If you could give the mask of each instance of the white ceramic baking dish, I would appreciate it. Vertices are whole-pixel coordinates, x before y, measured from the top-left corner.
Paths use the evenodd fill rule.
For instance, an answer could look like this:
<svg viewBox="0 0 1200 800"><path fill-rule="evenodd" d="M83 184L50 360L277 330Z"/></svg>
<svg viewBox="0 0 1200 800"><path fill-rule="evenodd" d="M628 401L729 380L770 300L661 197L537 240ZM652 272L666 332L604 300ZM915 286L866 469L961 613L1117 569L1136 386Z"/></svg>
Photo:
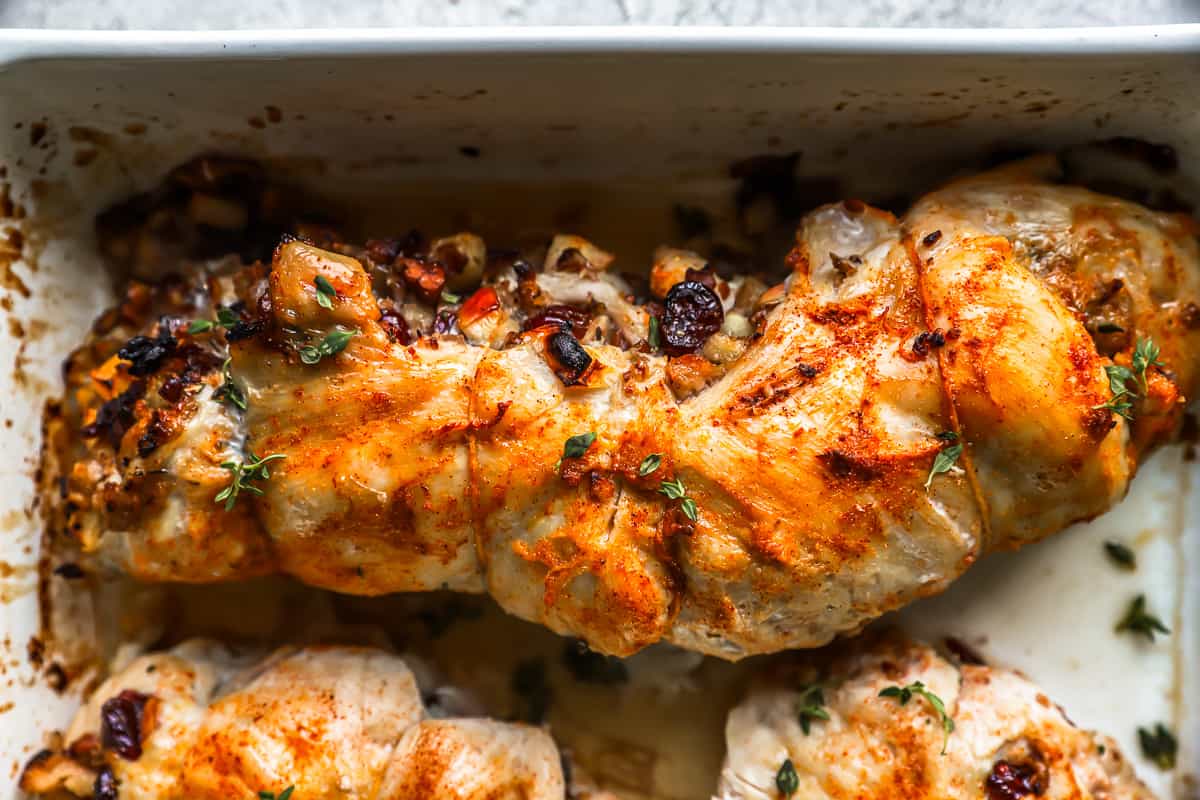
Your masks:
<svg viewBox="0 0 1200 800"><path fill-rule="evenodd" d="M34 489L43 402L60 390L59 362L113 294L95 251L90 220L107 204L154 183L168 167L200 151L227 151L263 158L276 172L334 199L358 198L370 225L545 229L571 223L630 262L645 263L651 244L667 236L672 201L727 202L729 161L756 154L800 151L800 174L840 179L840 193L875 200L915 194L1000 148L1054 148L1117 135L1170 143L1180 156L1176 190L1195 199L1200 176L1200 25L1153 28L1034 31L954 31L559 29L255 33L132 33L0 32L0 158L4 185L0 247L0 513L0 766L0 797L12 796L20 766L68 716L77 699L47 687L55 654L39 657L38 557L43 528ZM1200 472L1176 446L1148 462L1126 501L1108 515L1014 556L993 556L946 594L904 612L902 622L928 635L956 635L995 661L1025 669L1081 724L1111 732L1134 757L1144 778L1167 797L1195 797L1199 751ZM734 690L705 695L632 687L619 697L591 690L552 721L576 752L645 751L651 760L622 793L628 797L703 798L720 755L721 715ZM1133 595L1143 591L1173 634L1150 646L1113 633L1113 623ZM1162 720L1180 734L1179 769L1159 773L1138 754L1135 729ZM504 647L525 653L553 647L543 634L529 633L529 641L458 654L450 671L488 683L473 660L504 661ZM1141 567L1133 574L1117 572L1104 558L1101 542L1114 537L1137 545ZM137 618L126 610L100 612L100 633L137 636ZM737 671L717 665L708 670L718 684Z"/></svg>

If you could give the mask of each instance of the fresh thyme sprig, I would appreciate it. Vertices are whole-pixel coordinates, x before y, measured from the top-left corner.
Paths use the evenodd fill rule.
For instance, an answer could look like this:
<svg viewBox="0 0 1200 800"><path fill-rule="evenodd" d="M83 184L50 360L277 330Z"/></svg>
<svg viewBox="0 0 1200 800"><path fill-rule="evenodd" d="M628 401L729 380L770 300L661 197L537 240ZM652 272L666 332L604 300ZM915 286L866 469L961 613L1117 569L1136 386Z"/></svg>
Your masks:
<svg viewBox="0 0 1200 800"><path fill-rule="evenodd" d="M955 723L952 717L947 713L944 703L940 697L931 691L920 681L915 681L906 686L893 686L887 687L880 691L879 696L896 698L901 706L906 705L913 697L918 695L926 699L939 716L944 733L944 740L941 754L945 754L950 734L955 731Z"/></svg>
<svg viewBox="0 0 1200 800"><path fill-rule="evenodd" d="M231 358L226 358L222 365L223 382L213 395L216 400L229 402L244 411L248 408L244 392L233 379L230 370Z"/></svg>
<svg viewBox="0 0 1200 800"><path fill-rule="evenodd" d="M316 364L326 357L330 357L344 350L351 338L355 336L357 332L352 330L335 329L327 334L318 345L310 345L300 348L299 353L301 361L308 366Z"/></svg>
<svg viewBox="0 0 1200 800"><path fill-rule="evenodd" d="M224 503L224 511L231 511L236 503L238 497L243 491L260 496L264 494L263 490L251 482L270 479L269 462L286 458L284 454L271 454L261 459L248 451L242 462L232 461L223 462L221 466L231 472L232 478L231 483L215 496L214 503Z"/></svg>
<svg viewBox="0 0 1200 800"><path fill-rule="evenodd" d="M1164 363L1160 359L1160 349L1151 338L1138 339L1131 357L1131 366L1116 364L1106 365L1105 370L1112 396L1108 401L1094 407L1105 409L1129 421L1133 421L1133 401L1140 396L1138 390L1130 388L1130 384L1140 388L1142 396L1148 392L1146 373L1150 367L1163 367Z"/></svg>
<svg viewBox="0 0 1200 800"><path fill-rule="evenodd" d="M213 320L200 319L194 320L189 323L187 330L188 335L194 335L207 332L218 326L228 329L233 327L240 322L240 317L231 309L227 307L221 307L217 309L215 324Z"/></svg>
<svg viewBox="0 0 1200 800"><path fill-rule="evenodd" d="M680 500L680 510L693 522L698 521L698 507L694 500L687 496L685 487L681 480L677 478L673 480L662 480L658 491L673 500Z"/></svg>

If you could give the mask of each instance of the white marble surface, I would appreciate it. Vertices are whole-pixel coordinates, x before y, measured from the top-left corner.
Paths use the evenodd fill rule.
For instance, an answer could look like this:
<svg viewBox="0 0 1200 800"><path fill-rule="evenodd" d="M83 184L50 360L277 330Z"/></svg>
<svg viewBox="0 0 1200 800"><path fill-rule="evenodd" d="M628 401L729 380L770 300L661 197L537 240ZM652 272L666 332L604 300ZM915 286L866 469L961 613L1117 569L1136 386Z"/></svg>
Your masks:
<svg viewBox="0 0 1200 800"><path fill-rule="evenodd" d="M0 0L0 27L25 27L114 29L223 29L477 25L654 24L960 27L1010 27L1120 25L1200 22L1200 0L867 0L559 0L245 0Z"/></svg>

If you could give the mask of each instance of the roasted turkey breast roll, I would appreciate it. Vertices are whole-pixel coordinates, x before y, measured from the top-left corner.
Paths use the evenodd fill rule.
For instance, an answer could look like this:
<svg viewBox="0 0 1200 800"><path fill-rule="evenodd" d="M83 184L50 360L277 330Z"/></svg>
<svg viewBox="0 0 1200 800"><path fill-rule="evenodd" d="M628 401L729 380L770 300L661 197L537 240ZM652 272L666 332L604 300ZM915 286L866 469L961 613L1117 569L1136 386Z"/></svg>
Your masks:
<svg viewBox="0 0 1200 800"><path fill-rule="evenodd" d="M1111 738L1080 729L1031 682L1011 671L949 660L928 646L893 637L880 641L855 643L821 671L808 666L791 675L785 669L756 689L728 715L726 730L727 754L715 800L773 800L792 797L808 800L912 800L952 798L991 800L1031 797L1079 800L1153 800L1154 795L1142 784Z"/></svg>
<svg viewBox="0 0 1200 800"><path fill-rule="evenodd" d="M560 753L548 734L540 728L482 718L436 718L448 710L424 706L416 677L402 658L377 650L343 647L290 648L265 657L238 655L221 645L194 639L170 651L137 657L98 687L65 732L63 748L38 753L25 768L20 785L27 792L46 795L60 790L97 800L227 800L231 798L369 798L373 800L560 800L565 796Z"/></svg>
<svg viewBox="0 0 1200 800"><path fill-rule="evenodd" d="M279 572L340 592L371 594L441 588L490 592L508 611L622 656L661 639L726 658L822 644L916 598L940 591L987 551L1017 547L1103 512L1123 495L1140 459L1175 432L1196 383L1200 325L1200 273L1194 221L1054 182L1053 160L1037 160L956 182L919 200L902 220L853 200L816 209L800 225L783 280L770 288L758 275L721 275L693 252L661 249L643 290L614 272L611 256L578 237L558 236L539 256L490 253L478 237L369 242L364 247L289 239L278 245L270 264L211 263L154 287L136 282L67 366L68 396L49 429L66 465L64 523L99 560L144 579L205 582Z"/></svg>

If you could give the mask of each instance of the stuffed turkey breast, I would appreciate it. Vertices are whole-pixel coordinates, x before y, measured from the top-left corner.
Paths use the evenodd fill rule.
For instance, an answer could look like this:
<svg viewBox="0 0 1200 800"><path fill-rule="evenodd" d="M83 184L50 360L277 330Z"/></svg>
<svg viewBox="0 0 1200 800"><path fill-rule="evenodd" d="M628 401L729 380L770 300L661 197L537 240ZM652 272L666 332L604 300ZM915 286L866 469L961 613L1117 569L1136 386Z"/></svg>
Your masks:
<svg viewBox="0 0 1200 800"><path fill-rule="evenodd" d="M24 791L44 795L60 791L97 800L195 800L239 797L370 798L374 800L562 800L565 794L560 755L549 735L541 728L480 718L446 716L455 710L425 707L416 677L403 658L378 650L344 647L285 648L267 656L239 654L213 642L191 640L169 651L138 656L103 682L79 711L58 749L42 751L27 764L19 784Z"/></svg>
<svg viewBox="0 0 1200 800"><path fill-rule="evenodd" d="M790 796L807 800L921 798L977 798L987 800L1029 797L1081 800L1153 800L1154 795L1141 783L1111 738L1077 728L1033 683L1012 671L953 660L927 646L894 637L856 642L820 669L807 666L794 675L784 669L755 689L729 715L726 727L727 753L715 800L769 800Z"/></svg>
<svg viewBox="0 0 1200 800"><path fill-rule="evenodd" d="M1200 277L1194 221L1056 182L1052 161L1033 161L958 181L924 197L901 219L853 200L818 208L802 220L780 281L768 286L767 273L724 274L690 251L661 249L643 286L615 271L612 256L579 237L559 236L538 252L493 252L475 235L343 244L329 234L281 241L268 263L231 259L188 266L182 276L153 285L136 282L67 365L67 395L49 430L63 452L62 523L99 561L144 579L206 583L279 572L337 591L366 595L440 588L489 592L508 611L622 656L661 639L726 658L822 644L920 596L940 591L989 550L1017 547L1103 512L1123 496L1141 458L1178 429L1185 399L1194 394L1200 330Z"/></svg>

